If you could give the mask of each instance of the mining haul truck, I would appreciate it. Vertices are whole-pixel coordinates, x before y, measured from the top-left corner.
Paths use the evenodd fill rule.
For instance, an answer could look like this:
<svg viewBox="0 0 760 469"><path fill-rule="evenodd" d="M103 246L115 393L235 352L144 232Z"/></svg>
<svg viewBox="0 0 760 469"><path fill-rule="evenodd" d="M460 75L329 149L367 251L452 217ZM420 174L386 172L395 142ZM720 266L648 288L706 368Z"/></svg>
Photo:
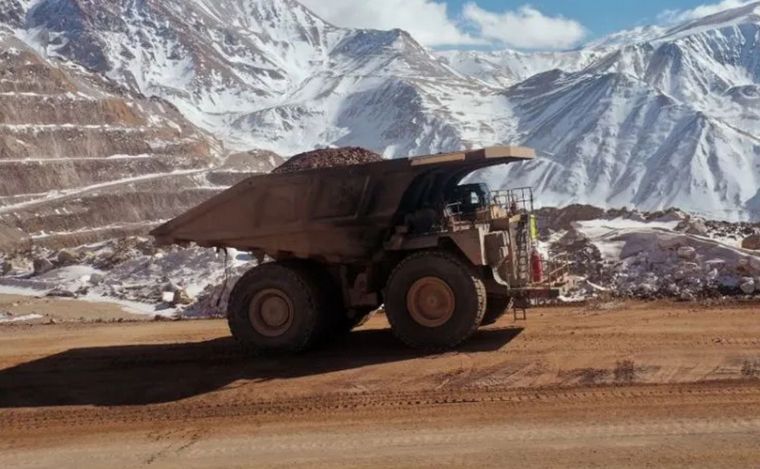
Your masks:
<svg viewBox="0 0 760 469"><path fill-rule="evenodd" d="M483 149L251 177L152 231L159 244L194 242L201 246L250 251L260 263L242 276L229 294L227 317L232 336L247 349L258 352L299 352L338 332L350 330L383 304L394 335L409 346L431 349L453 348L472 335L482 325L492 323L513 306L526 307L532 298L556 296L557 291L540 280L541 265L534 246L535 226L532 191L528 188L493 192L484 184L463 182L474 170L532 159L534 151L523 147L492 147Z"/></svg>

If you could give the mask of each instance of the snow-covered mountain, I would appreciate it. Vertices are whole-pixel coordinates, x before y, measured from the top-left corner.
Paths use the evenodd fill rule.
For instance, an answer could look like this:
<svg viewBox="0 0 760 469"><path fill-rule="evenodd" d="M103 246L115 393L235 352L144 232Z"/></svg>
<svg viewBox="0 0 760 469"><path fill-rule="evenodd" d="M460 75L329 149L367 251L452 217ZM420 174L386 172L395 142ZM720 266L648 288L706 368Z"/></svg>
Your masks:
<svg viewBox="0 0 760 469"><path fill-rule="evenodd" d="M277 158L261 152L230 156L223 160L220 142L192 124L170 103L157 97L148 98L77 64L45 58L6 28L0 27L0 251L27 249L31 244L48 246L77 245L107 238L144 233L153 226L197 204L252 172L271 170L278 163ZM0 9L8 16L21 10L17 2L18 9ZM16 13L12 18L24 18Z"/></svg>
<svg viewBox="0 0 760 469"><path fill-rule="evenodd" d="M153 224L197 203L214 193L203 176L218 157L218 144L184 118L170 103L129 92L100 76L73 65L69 66L48 61L13 36L0 30L0 231L17 233L9 239L0 239L0 250L22 248L32 239L37 244L75 244L120 235L143 232Z"/></svg>
<svg viewBox="0 0 760 469"><path fill-rule="evenodd" d="M578 50L558 53L482 52L430 52L403 31L354 30L332 26L293 0L0 0L0 21L43 55L73 61L146 95L156 95L172 102L192 123L216 135L231 150L269 149L285 155L324 145L361 145L394 157L500 143L522 143L536 147L542 157L531 163L487 173L487 177L500 186L534 184L544 204L586 202L604 206L632 205L651 210L673 205L722 218L760 218L760 13L760 2L668 28L653 26L616 34Z"/></svg>
<svg viewBox="0 0 760 469"><path fill-rule="evenodd" d="M586 202L616 206L631 205L646 209L676 206L722 218L760 218L760 52L760 2L684 24L663 32L654 39L622 45L579 71L568 73L554 71L535 76L508 89L506 93L520 119L520 140L542 150L546 157L530 164L508 169L504 179L517 178L535 185L547 203Z"/></svg>
<svg viewBox="0 0 760 469"><path fill-rule="evenodd" d="M446 51L440 51L435 53L443 62L464 76L481 80L485 85L504 88L514 85L540 73L556 69L562 70L566 72L573 72L581 70L608 54L613 48L601 46L596 48L574 50L562 52L533 52L529 53L511 50L481 51L458 50Z"/></svg>

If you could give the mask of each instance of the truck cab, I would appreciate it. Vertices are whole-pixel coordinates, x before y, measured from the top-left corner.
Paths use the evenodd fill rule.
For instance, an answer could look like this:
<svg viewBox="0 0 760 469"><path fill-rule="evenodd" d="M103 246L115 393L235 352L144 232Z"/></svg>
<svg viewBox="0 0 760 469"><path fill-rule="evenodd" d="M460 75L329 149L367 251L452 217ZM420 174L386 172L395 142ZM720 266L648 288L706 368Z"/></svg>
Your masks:
<svg viewBox="0 0 760 469"><path fill-rule="evenodd" d="M489 207L492 202L490 189L486 183L468 183L455 186L447 196L447 207L452 213L456 213L463 217L469 217L476 216L477 213Z"/></svg>

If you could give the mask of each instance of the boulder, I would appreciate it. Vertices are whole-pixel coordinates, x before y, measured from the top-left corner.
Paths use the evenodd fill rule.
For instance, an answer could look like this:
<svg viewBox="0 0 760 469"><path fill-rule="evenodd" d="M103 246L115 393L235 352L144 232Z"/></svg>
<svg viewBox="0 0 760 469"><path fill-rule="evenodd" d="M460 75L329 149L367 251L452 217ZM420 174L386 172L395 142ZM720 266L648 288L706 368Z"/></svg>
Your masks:
<svg viewBox="0 0 760 469"><path fill-rule="evenodd" d="M47 292L46 296L50 297L77 298L77 293L61 288L57 288Z"/></svg>
<svg viewBox="0 0 760 469"><path fill-rule="evenodd" d="M4 260L0 265L0 275L6 275L10 273L13 269L13 265L10 261Z"/></svg>
<svg viewBox="0 0 760 469"><path fill-rule="evenodd" d="M657 292L657 285L653 282L643 282L636 286L637 292L641 295L645 297L649 297Z"/></svg>
<svg viewBox="0 0 760 469"><path fill-rule="evenodd" d="M677 253L680 258L688 260L694 259L696 256L696 251L693 247L689 246L682 246L678 248Z"/></svg>
<svg viewBox="0 0 760 469"><path fill-rule="evenodd" d="M176 306L181 305L190 305L193 301L192 299L185 289L178 289L174 292L172 304Z"/></svg>
<svg viewBox="0 0 760 469"><path fill-rule="evenodd" d="M680 300L682 301L686 301L691 302L696 300L696 297L693 292L686 290L680 293Z"/></svg>
<svg viewBox="0 0 760 469"><path fill-rule="evenodd" d="M38 257L33 260L33 267L35 275L41 275L50 271L54 268L53 264L46 258Z"/></svg>
<svg viewBox="0 0 760 469"><path fill-rule="evenodd" d="M752 250L760 250L760 234L754 234L747 237L743 240L741 244L742 248Z"/></svg>
<svg viewBox="0 0 760 469"><path fill-rule="evenodd" d="M146 255L152 255L156 253L156 249L152 239L139 238L135 240L135 248L143 254Z"/></svg>
<svg viewBox="0 0 760 469"><path fill-rule="evenodd" d="M90 251L86 251L81 253L80 254L80 263L84 264L91 265L97 262L97 258L96 254Z"/></svg>
<svg viewBox="0 0 760 469"><path fill-rule="evenodd" d="M662 249L673 249L683 245L685 242L686 237L679 235L664 234L657 237L657 245Z"/></svg>
<svg viewBox="0 0 760 469"><path fill-rule="evenodd" d="M687 220L691 217L679 209L672 208L662 212L653 214L654 218L650 219L650 221L661 222L671 222L676 221L680 222L686 220Z"/></svg>
<svg viewBox="0 0 760 469"><path fill-rule="evenodd" d="M98 285L102 283L104 279L104 275L96 272L92 274L91 273L89 281L93 285Z"/></svg>
<svg viewBox="0 0 760 469"><path fill-rule="evenodd" d="M706 236L708 233L708 229L706 225L704 220L697 218L692 218L686 222L685 228L683 231L688 234Z"/></svg>
<svg viewBox="0 0 760 469"><path fill-rule="evenodd" d="M72 251L68 249L63 249L58 252L57 257L57 261L59 265L64 266L75 264L79 262L78 256Z"/></svg>
<svg viewBox="0 0 760 469"><path fill-rule="evenodd" d="M571 246L578 242L587 240L586 236L584 235L574 227L572 227L557 241L560 245L565 246Z"/></svg>
<svg viewBox="0 0 760 469"><path fill-rule="evenodd" d="M754 279L755 278L747 277L742 279L739 285L740 290L744 293L748 295L753 294L756 289L756 285Z"/></svg>
<svg viewBox="0 0 760 469"><path fill-rule="evenodd" d="M760 273L760 258L750 256L739 258L737 263L736 272L746 277L754 276L755 273Z"/></svg>

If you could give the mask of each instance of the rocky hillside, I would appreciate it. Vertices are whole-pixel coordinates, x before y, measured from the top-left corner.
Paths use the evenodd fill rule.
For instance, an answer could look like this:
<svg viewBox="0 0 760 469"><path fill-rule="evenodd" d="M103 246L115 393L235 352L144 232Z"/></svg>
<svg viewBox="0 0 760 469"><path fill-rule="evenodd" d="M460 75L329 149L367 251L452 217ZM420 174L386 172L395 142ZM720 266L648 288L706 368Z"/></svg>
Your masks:
<svg viewBox="0 0 760 469"><path fill-rule="evenodd" d="M0 186L0 245L5 249L27 246L31 240L38 245L75 245L111 237L145 232L152 226L198 203L241 177L241 166L209 170L220 163L220 144L188 122L172 104L157 98L145 98L79 66L48 60L14 36L0 33L0 170L3 176ZM243 175L254 168L242 168Z"/></svg>

